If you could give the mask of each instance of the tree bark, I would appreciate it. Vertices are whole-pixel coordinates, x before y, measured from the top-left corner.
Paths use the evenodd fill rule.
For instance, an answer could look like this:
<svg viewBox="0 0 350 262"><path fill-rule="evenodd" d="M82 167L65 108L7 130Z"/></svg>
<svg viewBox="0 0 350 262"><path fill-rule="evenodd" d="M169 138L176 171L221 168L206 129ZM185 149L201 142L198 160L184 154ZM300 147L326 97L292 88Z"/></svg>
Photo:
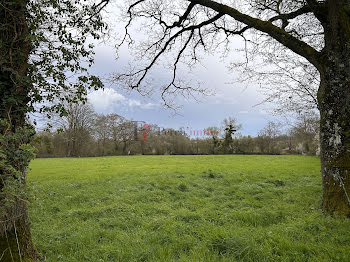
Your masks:
<svg viewBox="0 0 350 262"><path fill-rule="evenodd" d="M350 130L350 75L338 71L334 72L334 68L325 75L322 76L322 81L320 90L328 89L329 91L319 95L320 109L321 116L320 129L321 153L321 163L323 182L323 199L322 206L324 210L331 214L338 214L345 215L350 217Z"/></svg>
<svg viewBox="0 0 350 262"><path fill-rule="evenodd" d="M325 32L325 47L322 53L323 58L321 72L321 82L318 94L319 107L321 116L320 129L321 155L321 163L323 183L323 195L322 206L323 210L332 215L344 215L350 217L350 16L345 8L346 0L340 1L329 1L328 16L327 22L324 26Z"/></svg>
<svg viewBox="0 0 350 262"><path fill-rule="evenodd" d="M28 1L24 0L2 1L0 8L0 41L1 45L0 54L1 58L0 67L0 119L5 119L11 128L2 128L1 132L3 136L14 134L18 129L27 125L25 119L28 108L28 103L30 102L29 93L31 87L28 75L28 62L31 46L28 40L29 32L27 22L27 14L26 9ZM7 205L5 214L0 214L0 261L32 261L38 259L38 254L32 242L29 218L28 220L27 202L22 200L16 199L11 205ZM17 170L21 172L22 176L19 181L25 184L25 171L26 167L19 167L24 164L20 160L9 157L5 160ZM3 169L0 173L0 192L2 193L6 183L6 179L19 179L13 174L8 174ZM0 205L6 202L6 194L0 194ZM16 151L22 143L28 143L31 141L23 141L15 145Z"/></svg>
<svg viewBox="0 0 350 262"><path fill-rule="evenodd" d="M321 152L321 163L323 182L323 199L322 206L324 210L331 214L342 214L350 217L350 127L350 94L349 75L348 80L344 80L344 76L339 75L339 74L330 74L328 79L322 79L321 89L332 89L332 92L321 95L320 102L320 109L321 117L320 130Z"/></svg>
<svg viewBox="0 0 350 262"><path fill-rule="evenodd" d="M0 261L16 262L19 261L26 262L39 260L39 256L37 251L34 246L31 235L30 227L30 223L28 217L27 210L27 206L23 205L21 208L21 217L14 221L12 229L5 230L4 234L0 236Z"/></svg>

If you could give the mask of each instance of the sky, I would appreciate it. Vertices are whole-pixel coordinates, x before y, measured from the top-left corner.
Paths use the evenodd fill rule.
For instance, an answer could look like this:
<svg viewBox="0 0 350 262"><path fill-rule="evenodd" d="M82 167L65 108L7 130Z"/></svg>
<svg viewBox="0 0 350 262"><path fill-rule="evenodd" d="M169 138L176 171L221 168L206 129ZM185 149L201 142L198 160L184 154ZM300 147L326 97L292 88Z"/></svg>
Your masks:
<svg viewBox="0 0 350 262"><path fill-rule="evenodd" d="M177 104L180 108L175 111L164 107L158 93L148 97L141 96L137 91L127 91L115 84L105 80L105 89L101 90L90 92L88 96L89 101L93 105L96 112L103 114L116 113L125 117L130 120L141 121L151 124L156 124L164 128L172 128L179 129L182 127L198 130L213 126L220 127L224 118L233 117L243 126L240 132L244 135L255 135L270 121L276 120L276 117L270 114L268 105L256 105L264 100L264 95L260 93L256 84L248 85L245 83L233 82L238 73L228 71L225 65L217 57L213 56L207 59L206 66L196 69L195 75L205 88L213 93L207 96L196 96L197 100L191 99L178 98ZM100 45L96 50L95 63L90 72L107 79L111 73L112 74L122 67L123 63L115 59L115 52L113 48L106 45Z"/></svg>
<svg viewBox="0 0 350 262"><path fill-rule="evenodd" d="M141 96L137 91L126 90L107 80L111 74L121 71L128 63L132 63L132 57L126 48L121 49L118 60L116 60L116 53L113 47L114 43L112 39L110 42L96 44L95 62L90 72L104 78L105 88L101 90L90 92L88 98L96 112L103 114L116 113L130 120L141 121L151 124L156 124L161 127L179 129L183 127L195 130L201 130L213 126L220 127L224 118L232 117L237 119L238 123L242 125L241 134L254 136L270 121L275 121L276 117L268 113L272 105L259 105L265 98L259 89L257 84L250 84L237 82L238 73L227 70L226 66L220 59L218 53L205 57L203 62L204 66L198 66L192 69L192 80L201 82L202 87L212 93L208 96L202 96L196 95L196 99L185 99L181 97L172 98L179 107L176 111L163 107L159 91L148 97ZM160 84L164 74L172 72L160 71L154 81L154 85ZM232 57L243 54L233 52ZM116 26L117 30L122 30L121 27ZM185 71L186 68L179 68Z"/></svg>

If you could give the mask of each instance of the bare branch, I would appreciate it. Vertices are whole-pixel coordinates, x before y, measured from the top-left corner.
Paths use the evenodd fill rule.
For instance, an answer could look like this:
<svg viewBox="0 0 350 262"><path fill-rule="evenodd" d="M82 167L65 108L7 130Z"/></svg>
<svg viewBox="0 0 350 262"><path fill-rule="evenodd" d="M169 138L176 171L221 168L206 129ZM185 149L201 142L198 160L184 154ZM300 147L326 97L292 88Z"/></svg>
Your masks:
<svg viewBox="0 0 350 262"><path fill-rule="evenodd" d="M197 25L193 25L188 27L186 27L177 32L173 35L166 41L164 45L151 61L147 67L138 71L134 72L130 74L122 74L118 76L116 80L119 80L126 77L134 77L140 74L141 74L141 76L138 80L136 84L131 85L130 88L134 89L138 89L141 84L145 78L150 69L154 66L159 58L168 48L171 43L180 36L184 33L190 31L192 36L194 30L210 24L222 17L222 14L217 14L217 15ZM185 48L188 47L186 43ZM180 53L182 54L184 50Z"/></svg>
<svg viewBox="0 0 350 262"><path fill-rule="evenodd" d="M321 54L312 47L306 43L300 40L288 33L284 30L274 25L269 21L264 21L242 13L236 9L227 5L219 3L215 1L207 0L188 0L188 1L199 4L214 10L220 14L229 16L240 22L267 34L282 44L290 49L294 52L304 57L317 68L321 68L320 67L319 59Z"/></svg>
<svg viewBox="0 0 350 262"><path fill-rule="evenodd" d="M290 13L280 14L276 16L269 19L269 22L273 22L278 20L282 20L284 23L288 24L288 20L293 19L303 14L304 14L308 13L312 11L310 7L310 6L307 5L295 11ZM285 26L281 27L283 28L287 27Z"/></svg>

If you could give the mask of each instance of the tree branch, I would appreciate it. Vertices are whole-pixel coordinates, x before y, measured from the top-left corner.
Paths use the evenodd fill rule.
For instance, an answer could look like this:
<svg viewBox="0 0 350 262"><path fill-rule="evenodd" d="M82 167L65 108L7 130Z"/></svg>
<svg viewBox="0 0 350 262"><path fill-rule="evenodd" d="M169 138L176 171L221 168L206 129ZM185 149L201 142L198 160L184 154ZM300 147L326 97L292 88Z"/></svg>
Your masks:
<svg viewBox="0 0 350 262"><path fill-rule="evenodd" d="M213 23L219 19L223 16L222 14L218 14L213 17L199 24L186 27L185 27L177 32L168 39L163 46L155 56L149 64L148 66L143 69L137 71L129 74L122 74L116 77L116 79L121 79L127 77L134 77L138 75L141 75L136 84L131 84L130 87L131 89L135 89L137 90L145 78L150 69L154 66L161 55L166 52L167 49L176 38L180 36L184 33L189 31L191 32L190 37L187 41L183 49L181 50L179 55L181 56L188 44L193 35L193 31L202 27ZM174 66L176 66L178 62L177 60ZM178 60L181 58L179 57L176 59ZM174 81L173 79L172 84Z"/></svg>
<svg viewBox="0 0 350 262"><path fill-rule="evenodd" d="M273 38L283 45L287 47L296 53L304 57L317 68L321 67L320 62L320 53L312 47L306 43L296 38L277 26L273 25L271 21L264 21L250 16L242 13L236 9L224 4L219 3L215 1L209 0L188 0L188 1L204 6L213 10L223 15L227 15L242 23L246 25L262 32L266 33Z"/></svg>
<svg viewBox="0 0 350 262"><path fill-rule="evenodd" d="M170 28L176 27L181 25L183 21L185 21L196 4L194 3L190 3L190 4L183 15L180 17L178 21L173 23L173 24Z"/></svg>
<svg viewBox="0 0 350 262"><path fill-rule="evenodd" d="M271 22L279 20L288 20L296 18L296 17L307 13L312 12L310 6L306 5L301 8L295 11L290 13L280 14L276 16L269 19L268 21Z"/></svg>
<svg viewBox="0 0 350 262"><path fill-rule="evenodd" d="M319 6L319 2L316 0L306 0L307 3L312 9L313 10L317 9Z"/></svg>

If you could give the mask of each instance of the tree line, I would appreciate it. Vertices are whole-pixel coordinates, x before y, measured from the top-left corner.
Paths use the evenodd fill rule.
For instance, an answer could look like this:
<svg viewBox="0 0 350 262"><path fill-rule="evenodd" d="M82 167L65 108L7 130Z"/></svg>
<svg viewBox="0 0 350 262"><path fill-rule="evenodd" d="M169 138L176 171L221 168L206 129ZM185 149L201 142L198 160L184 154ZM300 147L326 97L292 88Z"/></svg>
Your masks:
<svg viewBox="0 0 350 262"><path fill-rule="evenodd" d="M318 137L319 129L319 116L315 113L304 113L299 115L294 124L285 129L281 123L269 122L263 129L259 131L257 136L245 136L238 132L242 127L235 118L230 117L223 120L220 126L207 127L199 131L184 127L177 130L170 128L164 128L157 125L129 120L122 116L114 113L105 115L96 113L93 109L92 105L88 103L84 104L66 104L67 115L63 116L53 116L48 122L50 128L38 132L34 141L38 157L81 157L127 155L169 155L218 154L300 154L315 155L319 154L319 141Z"/></svg>

